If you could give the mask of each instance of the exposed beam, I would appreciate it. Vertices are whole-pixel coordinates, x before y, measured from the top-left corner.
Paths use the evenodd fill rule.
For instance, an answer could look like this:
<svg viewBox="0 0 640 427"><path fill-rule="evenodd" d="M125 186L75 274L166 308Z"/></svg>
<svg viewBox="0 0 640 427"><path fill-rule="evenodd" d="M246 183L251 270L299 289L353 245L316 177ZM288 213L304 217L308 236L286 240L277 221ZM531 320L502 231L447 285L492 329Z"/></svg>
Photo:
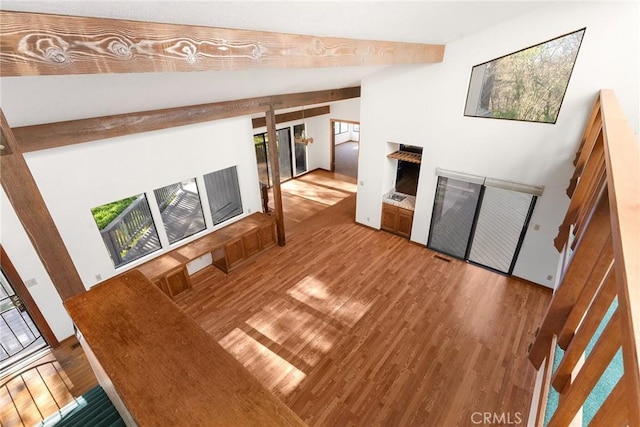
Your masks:
<svg viewBox="0 0 640 427"><path fill-rule="evenodd" d="M78 274L35 181L19 148L2 110L0 110L2 142L9 150L2 150L0 157L0 180L3 188L40 259L58 292L63 300L85 291L85 288Z"/></svg>
<svg viewBox="0 0 640 427"><path fill-rule="evenodd" d="M314 117L322 115L330 114L330 106L326 105L328 106L324 106L286 113L278 114L275 117L276 124L289 122L297 120L302 120L306 118ZM260 117L252 119L252 124L254 129L266 126L266 117Z"/></svg>
<svg viewBox="0 0 640 427"><path fill-rule="evenodd" d="M112 19L0 11L0 52L1 76L160 72L227 70L278 68L304 68L433 63L442 62L444 45L363 40L196 26L144 22Z"/></svg>
<svg viewBox="0 0 640 427"><path fill-rule="evenodd" d="M282 200L280 181L279 160L278 151L276 142L277 140L275 115L272 107L266 112L266 121L268 141L267 145L269 152L268 159L272 177L272 185L276 223L277 238L279 246L284 246L286 242L285 233Z"/></svg>
<svg viewBox="0 0 640 427"><path fill-rule="evenodd" d="M360 87L349 88L269 96L174 108L131 113L14 128L13 133L22 152L29 152L138 133L244 115L266 112L271 104L275 108L282 109L360 97Z"/></svg>

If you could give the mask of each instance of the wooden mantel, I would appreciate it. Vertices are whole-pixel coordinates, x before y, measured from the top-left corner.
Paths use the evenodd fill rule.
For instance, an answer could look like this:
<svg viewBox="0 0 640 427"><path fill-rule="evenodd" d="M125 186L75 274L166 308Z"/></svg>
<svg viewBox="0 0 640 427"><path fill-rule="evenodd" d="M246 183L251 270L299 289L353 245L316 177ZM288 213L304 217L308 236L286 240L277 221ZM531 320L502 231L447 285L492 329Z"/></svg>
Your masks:
<svg viewBox="0 0 640 427"><path fill-rule="evenodd" d="M136 269L108 280L86 292L63 302L78 330L78 337L85 350L100 383L128 425L151 426L230 426L249 425L272 426L304 426L302 420L264 387L236 360L192 320L179 310L175 304Z"/></svg>
<svg viewBox="0 0 640 427"><path fill-rule="evenodd" d="M232 70L259 68L305 68L433 63L442 62L445 45L363 40L184 25L154 23L112 19L4 11L0 11L0 76L162 72Z"/></svg>

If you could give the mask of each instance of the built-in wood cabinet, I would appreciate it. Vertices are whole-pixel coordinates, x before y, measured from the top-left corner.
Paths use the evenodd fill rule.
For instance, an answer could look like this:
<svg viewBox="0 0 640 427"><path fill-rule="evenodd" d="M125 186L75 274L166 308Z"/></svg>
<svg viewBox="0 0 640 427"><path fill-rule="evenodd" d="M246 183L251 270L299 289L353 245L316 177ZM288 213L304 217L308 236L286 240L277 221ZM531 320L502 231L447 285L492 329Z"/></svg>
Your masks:
<svg viewBox="0 0 640 427"><path fill-rule="evenodd" d="M244 233L229 241L212 252L213 264L222 270L227 273L267 248L275 245L274 223L270 220L248 230L244 231Z"/></svg>
<svg viewBox="0 0 640 427"><path fill-rule="evenodd" d="M405 237L410 238L412 226L414 212L412 210L401 208L397 206L386 203L382 203L382 208L381 229Z"/></svg>
<svg viewBox="0 0 640 427"><path fill-rule="evenodd" d="M211 252L212 264L227 273L243 264L264 250L276 244L275 225L274 219L266 214L254 213L248 217L215 231L137 267L143 274L166 294L172 298L192 287L191 280L186 267L188 263L206 254Z"/></svg>
<svg viewBox="0 0 640 427"><path fill-rule="evenodd" d="M168 253L152 260L142 265L138 268L144 275L166 294L171 298L187 290L192 288L192 283L185 264Z"/></svg>

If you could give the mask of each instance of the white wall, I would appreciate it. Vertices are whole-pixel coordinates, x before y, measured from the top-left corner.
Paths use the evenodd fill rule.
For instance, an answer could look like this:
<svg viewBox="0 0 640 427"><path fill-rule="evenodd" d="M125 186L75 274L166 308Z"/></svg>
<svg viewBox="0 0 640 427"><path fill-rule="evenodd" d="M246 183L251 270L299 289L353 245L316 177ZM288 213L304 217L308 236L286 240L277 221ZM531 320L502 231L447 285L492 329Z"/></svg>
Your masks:
<svg viewBox="0 0 640 427"><path fill-rule="evenodd" d="M201 196L204 191L203 174L236 165L245 215L261 209L255 154L252 143L251 120L247 117L191 125L41 151L26 154L25 158L85 286L90 287L96 283L96 274L105 279L148 260L148 256L118 269L114 268L90 211L94 207L145 192L148 198L153 198L153 190L186 179L197 177ZM208 206L202 206L207 218ZM158 229L164 227L156 220ZM198 237L194 236L180 244Z"/></svg>
<svg viewBox="0 0 640 427"><path fill-rule="evenodd" d="M638 6L634 3L557 3L447 45L443 64L387 68L365 79L362 84L359 183L356 220L371 227L379 227L381 195L393 186L393 174L389 172L390 164L385 156L391 149L390 141L424 147L412 235L412 241L426 244L436 186L435 167L546 187L538 201L513 274L543 285L553 287L559 254L553 247L553 241L569 202L565 190L573 170L572 162L585 123L598 90L602 88L614 89L633 129L638 131ZM587 26L587 30L556 125L464 117L463 111L472 66ZM541 225L538 231L532 230L535 224Z"/></svg>
<svg viewBox="0 0 640 427"><path fill-rule="evenodd" d="M321 169L330 170L330 153L331 147L329 115L324 115L311 118L306 120L307 137L313 137L314 142L308 145L308 168L310 171L316 169ZM332 111L335 104L331 104Z"/></svg>
<svg viewBox="0 0 640 427"><path fill-rule="evenodd" d="M24 282L35 280L36 284L27 288L30 294L38 306L57 339L61 340L73 334L73 325L62 304L61 299L36 253L25 231L15 213L3 189L0 189L0 241L3 246L21 278Z"/></svg>

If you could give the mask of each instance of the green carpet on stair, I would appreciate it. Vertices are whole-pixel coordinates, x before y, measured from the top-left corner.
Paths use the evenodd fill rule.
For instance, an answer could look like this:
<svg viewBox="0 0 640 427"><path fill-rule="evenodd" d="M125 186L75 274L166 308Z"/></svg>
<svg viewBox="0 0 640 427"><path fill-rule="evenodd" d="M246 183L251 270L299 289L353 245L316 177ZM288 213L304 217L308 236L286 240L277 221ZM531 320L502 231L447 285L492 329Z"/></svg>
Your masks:
<svg viewBox="0 0 640 427"><path fill-rule="evenodd" d="M619 350L614 357L602 376L585 401L582 410L582 425L587 426L599 409L615 386L622 375L624 370L621 350ZM618 306L617 298L615 298L585 350L585 358L588 357L607 324ZM559 394L552 386L550 388L545 415L544 425L546 426L557 409ZM554 359L553 372L555 373L565 352L560 347L556 347Z"/></svg>
<svg viewBox="0 0 640 427"><path fill-rule="evenodd" d="M97 427L116 427L125 426L124 422L104 391L100 386L96 386L85 394L72 403L63 408L55 414L49 417L38 426L43 427L84 427L88 426Z"/></svg>
<svg viewBox="0 0 640 427"><path fill-rule="evenodd" d="M624 371L621 348L619 349L600 379L587 398L583 407L583 426L587 426L590 422L622 376ZM585 351L587 357L590 354L594 347L598 338L602 333L609 320L614 313L618 306L617 298L615 298L593 337Z"/></svg>

